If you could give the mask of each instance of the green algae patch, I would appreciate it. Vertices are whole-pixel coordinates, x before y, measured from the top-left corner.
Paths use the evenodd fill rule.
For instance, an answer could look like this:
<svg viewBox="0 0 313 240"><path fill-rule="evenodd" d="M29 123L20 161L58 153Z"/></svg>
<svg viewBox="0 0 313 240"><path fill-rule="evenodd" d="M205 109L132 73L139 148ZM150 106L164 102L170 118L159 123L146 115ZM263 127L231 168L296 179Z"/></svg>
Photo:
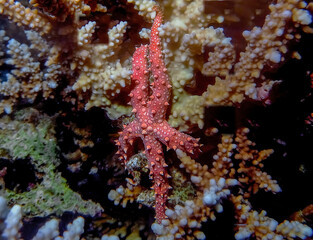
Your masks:
<svg viewBox="0 0 313 240"><path fill-rule="evenodd" d="M54 125L54 118L40 113L36 109L29 108L17 112L13 117L5 116L0 119L0 161L8 161L12 163L17 160L29 161L34 168L35 174L37 181L29 186L26 191L21 191L17 186L13 189L7 189L5 186L5 181L0 181L2 193L10 200L10 204L18 204L23 206L23 211L29 216L46 216L52 214L61 215L66 211L72 211L93 216L97 213L103 211L100 205L89 200L83 200L79 194L70 189L66 181L56 169L60 165L59 152L55 136Z"/></svg>

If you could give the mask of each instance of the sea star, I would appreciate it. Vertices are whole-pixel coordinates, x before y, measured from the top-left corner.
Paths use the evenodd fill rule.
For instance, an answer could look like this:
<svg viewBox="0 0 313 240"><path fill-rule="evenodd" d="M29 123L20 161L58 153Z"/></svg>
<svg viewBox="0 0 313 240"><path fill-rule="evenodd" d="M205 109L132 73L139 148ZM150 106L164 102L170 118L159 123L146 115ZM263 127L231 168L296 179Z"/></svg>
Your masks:
<svg viewBox="0 0 313 240"><path fill-rule="evenodd" d="M120 134L119 139L115 142L119 147L118 153L121 154L121 158L126 162L133 154L132 144L136 138L141 138L143 142L146 156L148 160L148 166L150 170L150 175L154 181L155 201L156 220L159 224L163 219L167 218L165 214L168 191L171 188L168 183L169 175L166 170L167 165L165 161L161 142L169 149L180 149L190 154L199 153L199 147L198 140L171 127L166 120L167 109L169 105L171 84L170 83L165 64L162 58L161 44L158 29L162 22L162 13L157 9L157 14L151 29L150 46L144 45L138 47L133 55L132 63L133 67L132 82L135 86L130 94L132 107L136 117L130 124L128 124ZM154 81L149 85L150 70ZM150 68L148 66L148 58L150 61Z"/></svg>

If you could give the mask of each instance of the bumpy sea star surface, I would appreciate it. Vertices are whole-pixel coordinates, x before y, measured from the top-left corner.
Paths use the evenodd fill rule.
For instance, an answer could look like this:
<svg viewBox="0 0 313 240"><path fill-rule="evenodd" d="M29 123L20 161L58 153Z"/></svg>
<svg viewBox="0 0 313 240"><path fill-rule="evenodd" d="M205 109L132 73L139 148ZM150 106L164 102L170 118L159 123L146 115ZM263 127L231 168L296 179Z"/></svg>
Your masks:
<svg viewBox="0 0 313 240"><path fill-rule="evenodd" d="M136 138L141 138L145 148L145 153L149 163L150 175L154 181L155 201L156 219L159 223L166 218L165 211L169 188L168 179L170 177L166 170L167 165L165 161L161 142L169 149L180 149L190 154L198 153L199 149L198 140L171 127L166 120L166 113L169 105L171 84L170 83L165 64L162 58L161 44L158 29L162 22L162 13L158 11L151 29L150 46L144 45L137 48L133 56L133 70L132 81L135 86L130 94L132 107L136 117L131 123L127 125L121 133L117 145L120 147L118 152L126 162L133 154L132 144ZM154 80L150 85L149 80L150 70ZM148 66L148 58L150 61L150 69Z"/></svg>

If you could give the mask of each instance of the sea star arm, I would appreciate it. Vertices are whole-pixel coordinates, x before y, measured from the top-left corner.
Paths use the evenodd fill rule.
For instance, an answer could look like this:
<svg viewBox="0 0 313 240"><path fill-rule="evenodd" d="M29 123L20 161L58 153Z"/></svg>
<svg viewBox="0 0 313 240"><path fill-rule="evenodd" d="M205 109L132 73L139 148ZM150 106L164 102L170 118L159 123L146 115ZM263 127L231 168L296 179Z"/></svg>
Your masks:
<svg viewBox="0 0 313 240"><path fill-rule="evenodd" d="M120 159L125 161L126 162L133 154L132 145L135 139L141 137L141 133L137 119L126 126L125 127L123 131L121 132L120 133L119 139L116 142L117 147L118 145L118 154L121 154Z"/></svg>
<svg viewBox="0 0 313 240"><path fill-rule="evenodd" d="M163 151L161 143L157 140L150 134L144 137L144 143L146 151L146 155L149 163L150 175L154 182L154 186L153 186L155 193L155 202L156 220L160 223L162 219L166 219L165 211L166 207L165 205L167 200L168 194L168 190L170 187L168 183L168 178L169 176L166 170L167 165L164 158Z"/></svg>
<svg viewBox="0 0 313 240"><path fill-rule="evenodd" d="M155 137L165 145L166 145L168 149L172 149L174 150L179 149L187 153L191 154L195 154L199 153L200 150L198 142L198 139L196 139L175 129L168 124L168 122L164 121L160 123L155 124L154 131Z"/></svg>
<svg viewBox="0 0 313 240"><path fill-rule="evenodd" d="M147 49L148 49L147 45L143 45L137 48L133 56L133 62L132 66L133 70L132 78L132 82L135 86L131 93L130 92L131 102L133 108L132 112L136 113L136 118L141 122L150 117L151 116L147 116L149 113L147 106L149 90L149 75L147 59Z"/></svg>
<svg viewBox="0 0 313 240"><path fill-rule="evenodd" d="M163 121L166 117L166 112L169 104L170 98L170 92L169 90L171 87L168 75L166 74L167 70L164 61L162 57L161 45L161 41L159 36L159 32L158 28L159 28L162 22L162 15L161 11L157 9L157 14L151 29L150 41L149 50L149 58L151 62L151 72L154 79L153 83L151 83L153 92L151 96L150 110L153 115L155 121L159 122Z"/></svg>

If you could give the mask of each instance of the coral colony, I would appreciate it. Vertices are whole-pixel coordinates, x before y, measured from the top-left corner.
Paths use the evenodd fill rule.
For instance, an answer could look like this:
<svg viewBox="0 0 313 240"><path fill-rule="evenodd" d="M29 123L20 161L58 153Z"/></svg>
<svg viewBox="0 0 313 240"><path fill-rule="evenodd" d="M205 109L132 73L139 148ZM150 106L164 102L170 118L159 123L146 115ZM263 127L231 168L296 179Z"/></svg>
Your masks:
<svg viewBox="0 0 313 240"><path fill-rule="evenodd" d="M312 235L313 204L307 185L312 179L312 164L306 157L312 156L313 112L313 53L312 2L297 0L249 0L244 1L178 0L120 0L116 1L86 0L0 0L0 239L66 240L91 239L112 240L127 239L189 240L216 239L309 239Z"/></svg>

